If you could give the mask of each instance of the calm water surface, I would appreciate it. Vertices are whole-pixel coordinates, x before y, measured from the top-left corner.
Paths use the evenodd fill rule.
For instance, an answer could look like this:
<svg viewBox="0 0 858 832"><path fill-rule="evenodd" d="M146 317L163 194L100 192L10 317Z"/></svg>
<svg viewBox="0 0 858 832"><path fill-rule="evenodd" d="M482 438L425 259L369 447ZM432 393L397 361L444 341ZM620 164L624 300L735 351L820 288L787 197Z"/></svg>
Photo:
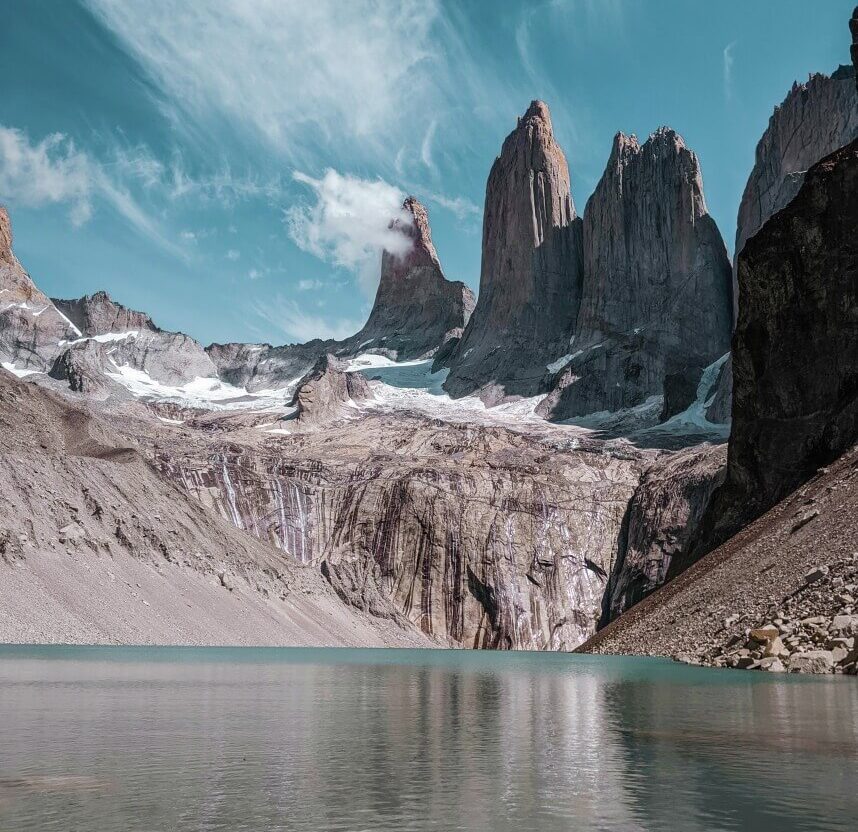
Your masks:
<svg viewBox="0 0 858 832"><path fill-rule="evenodd" d="M516 830L755 830L855 830L858 826L858 682L853 678L812 679L691 668L661 660L433 651L242 649L0 647L0 830L163 832L167 830Z"/></svg>

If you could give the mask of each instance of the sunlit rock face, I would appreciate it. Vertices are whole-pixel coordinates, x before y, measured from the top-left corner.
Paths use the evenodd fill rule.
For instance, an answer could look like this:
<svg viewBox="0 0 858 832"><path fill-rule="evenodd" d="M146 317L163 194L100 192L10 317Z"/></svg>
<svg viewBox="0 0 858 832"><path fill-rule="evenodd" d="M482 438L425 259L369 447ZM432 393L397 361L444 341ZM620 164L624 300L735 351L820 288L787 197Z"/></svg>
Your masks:
<svg viewBox="0 0 858 832"><path fill-rule="evenodd" d="M383 251L380 280L372 310L364 328L344 344L345 351L354 354L362 350L381 352L397 360L430 357L446 342L460 337L475 305L474 293L461 282L451 282L445 278L432 241L428 215L422 204L410 196L403 204L403 211L412 218L410 224L396 219L391 229L402 234L405 252Z"/></svg>
<svg viewBox="0 0 858 832"><path fill-rule="evenodd" d="M562 150L555 140L549 110L543 102L534 100L505 142L490 172L486 190L479 300L456 350L444 360L451 371L444 388L457 397L477 392L490 403L512 395L530 396L545 390L547 366L567 352L581 297L582 252L581 221L577 218L571 195L568 166Z"/></svg>
<svg viewBox="0 0 858 832"><path fill-rule="evenodd" d="M299 561L321 569L344 601L379 615L402 615L424 631L459 646L510 649L572 649L595 630L607 577L612 570L623 516L644 462L644 454L608 452L600 443L587 442L578 450L567 440L536 439L503 429L446 424L399 415L365 417L332 430L297 434L268 449L238 446L159 446L155 463L170 478L240 528L271 543Z"/></svg>
<svg viewBox="0 0 858 832"><path fill-rule="evenodd" d="M6 209L0 206L0 361L19 372L46 372L60 350L60 341L77 337L79 333L57 310L47 296L39 290L13 253L11 224Z"/></svg>
<svg viewBox="0 0 858 832"><path fill-rule="evenodd" d="M700 371L729 350L731 307L730 264L721 235L707 211L698 159L678 134L669 128L660 128L642 146L635 137L617 134L605 173L588 202L584 219L584 274L583 295L573 342L566 366L557 373L553 391L543 404L542 412L551 419L563 419L603 411L616 411L640 405L650 397L663 395L666 376L692 367Z"/></svg>
<svg viewBox="0 0 858 832"><path fill-rule="evenodd" d="M76 340L90 339L104 343L107 359L103 371L116 373L125 368L145 373L152 381L167 385L181 385L199 378L217 378L216 366L199 343L183 333L166 331L155 325L148 314L130 309L112 299L106 291L101 291L78 299L54 299L53 303L77 328L81 334Z"/></svg>

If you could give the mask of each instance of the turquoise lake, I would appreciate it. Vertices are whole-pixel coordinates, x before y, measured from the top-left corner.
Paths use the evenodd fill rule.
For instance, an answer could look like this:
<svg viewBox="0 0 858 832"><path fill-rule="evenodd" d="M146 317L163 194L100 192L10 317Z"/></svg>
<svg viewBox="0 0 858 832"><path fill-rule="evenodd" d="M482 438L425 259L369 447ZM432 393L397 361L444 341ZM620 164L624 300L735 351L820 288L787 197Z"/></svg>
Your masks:
<svg viewBox="0 0 858 832"><path fill-rule="evenodd" d="M454 651L205 648L15 647L0 647L0 830L163 832L174 830L516 830L756 830L854 830L858 821L858 682L853 677L816 679L686 667L666 660Z"/></svg>

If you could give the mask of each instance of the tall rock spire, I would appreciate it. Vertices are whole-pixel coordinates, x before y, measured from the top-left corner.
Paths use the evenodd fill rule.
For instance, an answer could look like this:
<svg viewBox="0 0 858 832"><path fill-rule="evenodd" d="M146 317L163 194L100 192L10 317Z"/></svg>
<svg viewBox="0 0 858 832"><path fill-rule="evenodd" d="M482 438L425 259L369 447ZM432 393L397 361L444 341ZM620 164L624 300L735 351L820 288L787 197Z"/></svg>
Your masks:
<svg viewBox="0 0 858 832"><path fill-rule="evenodd" d="M455 397L478 391L490 402L511 395L533 395L545 388L547 366L566 351L575 324L581 292L581 222L577 219L571 195L568 166L563 151L555 140L548 106L534 100L505 141L492 167L486 188L480 288L476 309L455 352L449 358L450 374L444 387Z"/></svg>
<svg viewBox="0 0 858 832"><path fill-rule="evenodd" d="M541 406L541 412L555 420L606 410L615 411L635 406L663 393L667 375L688 371L699 381L701 370L728 351L732 318L730 262L721 236L706 207L698 159L674 130L662 127L641 146L635 137L617 133L606 170L587 204L584 220L584 290L575 333L574 351L566 368L557 375L556 387Z"/></svg>
<svg viewBox="0 0 858 832"><path fill-rule="evenodd" d="M387 352L399 360L431 356L446 342L460 337L474 307L474 295L464 283L447 281L444 276L432 240L427 211L415 197L407 197L402 207L411 217L410 224L396 219L390 227L407 237L411 247L403 254L383 251L380 281L371 313L362 330L347 341L346 349L352 351L363 349Z"/></svg>

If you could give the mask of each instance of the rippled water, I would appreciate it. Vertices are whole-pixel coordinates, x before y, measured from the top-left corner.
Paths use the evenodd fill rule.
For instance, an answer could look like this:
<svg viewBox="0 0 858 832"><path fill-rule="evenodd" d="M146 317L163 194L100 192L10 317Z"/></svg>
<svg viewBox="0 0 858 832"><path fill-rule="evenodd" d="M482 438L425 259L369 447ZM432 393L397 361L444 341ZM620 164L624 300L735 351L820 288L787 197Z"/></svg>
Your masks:
<svg viewBox="0 0 858 832"><path fill-rule="evenodd" d="M203 830L609 830L855 830L858 822L858 683L854 678L811 679L691 668L660 660L436 651L0 647L0 830L130 831Z"/></svg>

